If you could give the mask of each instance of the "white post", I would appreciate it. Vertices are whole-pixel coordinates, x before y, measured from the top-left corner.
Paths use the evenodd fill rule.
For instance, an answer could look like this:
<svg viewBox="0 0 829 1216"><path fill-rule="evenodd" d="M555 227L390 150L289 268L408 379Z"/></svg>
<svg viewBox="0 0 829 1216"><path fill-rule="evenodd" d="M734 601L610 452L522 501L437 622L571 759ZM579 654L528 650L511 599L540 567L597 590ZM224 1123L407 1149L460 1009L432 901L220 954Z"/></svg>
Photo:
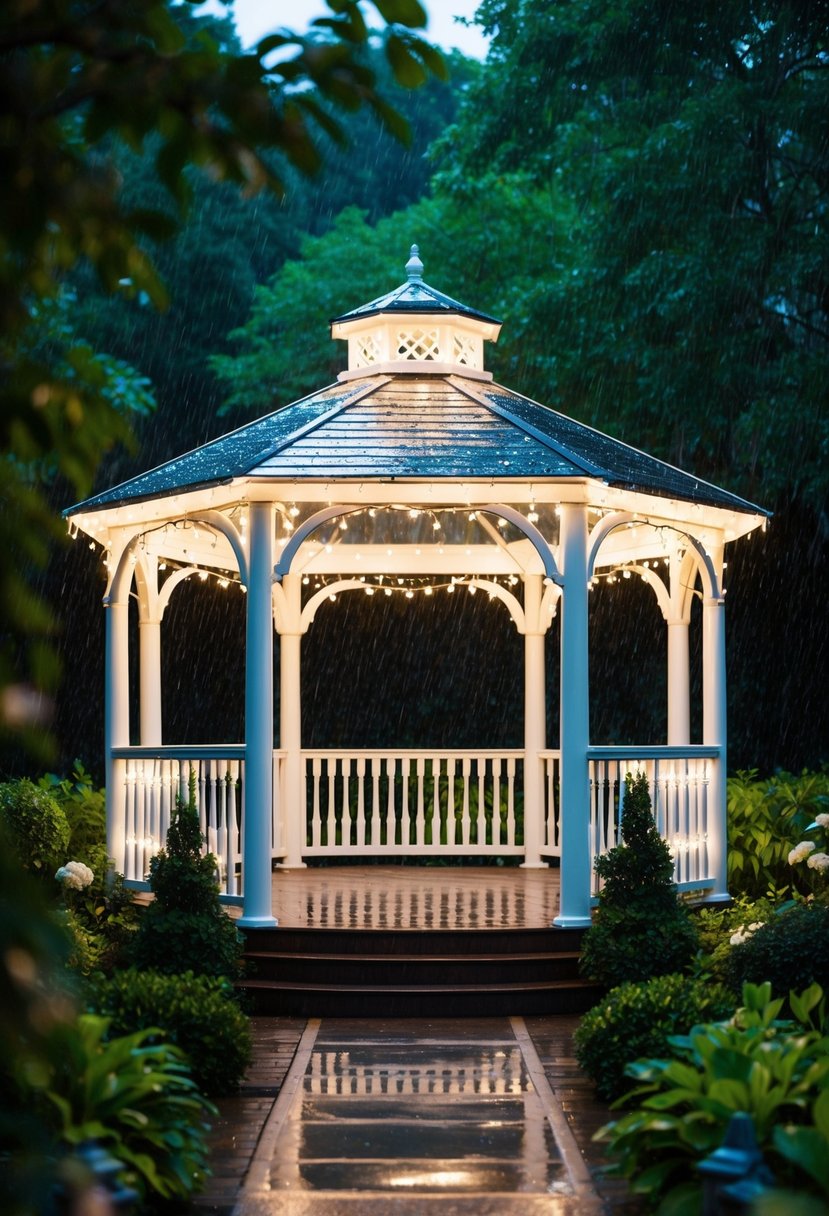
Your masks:
<svg viewBox="0 0 829 1216"><path fill-rule="evenodd" d="M727 806L726 802L727 728L725 643L725 608L723 598L706 598L703 603L703 744L718 746L719 753L708 789L708 848L709 872L715 879L714 889L709 898L715 901L728 901L727 876Z"/></svg>
<svg viewBox="0 0 829 1216"><path fill-rule="evenodd" d="M157 558L145 556L143 563L144 586L139 581L139 694L140 741L143 746L160 746L162 742L161 661L161 614L158 607L158 581Z"/></svg>
<svg viewBox="0 0 829 1216"><path fill-rule="evenodd" d="M105 670L106 841L108 854L114 861L116 872L125 872L126 833L125 818L124 761L114 760L112 753L114 748L130 746L129 701L128 601L114 602L108 597L104 601L106 615Z"/></svg>
<svg viewBox="0 0 829 1216"><path fill-rule="evenodd" d="M686 745L690 743L690 689L689 666L689 623L681 619L669 619L667 623L668 637L667 663L668 667L668 720L667 741L669 745Z"/></svg>
<svg viewBox="0 0 829 1216"><path fill-rule="evenodd" d="M669 745L688 745L690 741L690 671L689 648L689 619L682 576L683 563L675 545L670 554L670 572L669 601L665 615L668 630L667 647L667 715L668 719L667 740Z"/></svg>
<svg viewBox="0 0 829 1216"><path fill-rule="evenodd" d="M560 742L561 858L561 885L560 912L553 923L561 927L582 927L590 925L591 862L589 840L589 817L590 799L587 749L589 744L587 508L580 504L562 504L560 521L560 555L564 582L561 604Z"/></svg>
<svg viewBox="0 0 829 1216"><path fill-rule="evenodd" d="M546 746L545 638L541 622L542 577L538 574L525 574L524 579L524 778L524 853L523 868L543 868L547 865L541 859L545 803L544 761L541 755Z"/></svg>
<svg viewBox="0 0 829 1216"><path fill-rule="evenodd" d="M284 752L282 789L280 799L284 834L285 855L280 866L291 869L304 867L302 852L304 843L306 810L301 751L301 580L299 575L289 573L283 577L282 584L286 605L285 624L280 635L280 750Z"/></svg>
<svg viewBox="0 0 829 1216"><path fill-rule="evenodd" d="M272 776L273 758L273 636L271 591L273 574L273 513L270 503L251 503L249 510L249 570L247 594L245 729L245 809L243 863L243 914L238 923L243 927L273 927L277 923L272 913L272 826L273 804Z"/></svg>

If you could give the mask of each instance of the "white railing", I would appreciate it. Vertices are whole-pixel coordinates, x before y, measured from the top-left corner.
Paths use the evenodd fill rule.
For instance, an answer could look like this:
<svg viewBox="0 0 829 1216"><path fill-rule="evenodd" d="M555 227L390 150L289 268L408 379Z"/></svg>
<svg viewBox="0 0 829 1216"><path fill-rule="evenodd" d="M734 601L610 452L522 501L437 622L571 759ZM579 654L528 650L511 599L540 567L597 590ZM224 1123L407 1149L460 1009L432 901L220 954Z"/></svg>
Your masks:
<svg viewBox="0 0 829 1216"><path fill-rule="evenodd" d="M523 751L519 750L318 750L302 751L305 792L304 857L419 856L523 856ZM133 883L146 882L151 858L164 843L177 796L187 799L190 771L196 773L196 798L206 850L217 856L221 895L238 901L243 891L242 860L244 845L244 745L206 745L120 748L113 751L115 839L123 839L122 856L115 856L116 867ZM709 786L718 771L719 751L714 747L593 747L589 748L591 861L619 843L625 774L646 771L656 822L675 859L675 880L681 889L709 887ZM560 752L548 749L542 753L545 780L541 855L561 858ZM284 856L285 831L280 807L283 752L274 750L272 858Z"/></svg>
<svg viewBox="0 0 829 1216"><path fill-rule="evenodd" d="M591 747L588 752L590 776L590 832L591 866L595 858L620 842L620 822L623 811L626 774L644 771L647 776L656 826L670 847L674 860L674 880L680 889L691 890L711 885L714 880L709 868L708 843L710 830L708 789L720 760L717 747L691 746L650 747ZM597 880L593 874L594 895Z"/></svg>
<svg viewBox="0 0 829 1216"><path fill-rule="evenodd" d="M382 750L352 751L324 749L304 752L307 818L304 856L435 855L496 855L523 854L522 799L523 752L516 750L471 751L445 750Z"/></svg>
<svg viewBox="0 0 829 1216"><path fill-rule="evenodd" d="M188 800L190 773L196 774L195 791L202 833L205 838L204 851L217 857L220 891L224 896L239 897L242 893L241 867L244 827L244 745L210 745L204 746L118 748L113 751L115 804L113 810L118 826L123 825L123 856L115 858L116 867L133 883L146 882L152 857L163 846L177 798Z"/></svg>

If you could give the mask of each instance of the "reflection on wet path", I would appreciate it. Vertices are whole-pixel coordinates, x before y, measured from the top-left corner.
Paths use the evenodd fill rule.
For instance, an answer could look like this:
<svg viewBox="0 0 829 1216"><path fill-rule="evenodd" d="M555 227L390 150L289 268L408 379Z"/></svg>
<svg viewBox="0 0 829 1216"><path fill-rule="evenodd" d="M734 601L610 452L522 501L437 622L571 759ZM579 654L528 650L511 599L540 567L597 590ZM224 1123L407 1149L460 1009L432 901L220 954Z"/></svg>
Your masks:
<svg viewBox="0 0 829 1216"><path fill-rule="evenodd" d="M436 867L368 866L313 868L295 871L276 871L273 882L273 912L282 927L386 929L467 929L549 927L559 910L559 873L557 869L523 870L519 868L471 867L441 869Z"/></svg>
<svg viewBox="0 0 829 1216"><path fill-rule="evenodd" d="M350 1211L391 1212L463 1211L555 1214L590 1211L592 1195L576 1197L581 1179L556 1139L549 1093L520 1019L477 1019L469 1021L362 1021L327 1019L309 1024L292 1086L287 1083L263 1136L238 1211L239 1216ZM365 1200L364 1207L342 1206L346 1198ZM532 1198L544 1196L543 1208Z"/></svg>

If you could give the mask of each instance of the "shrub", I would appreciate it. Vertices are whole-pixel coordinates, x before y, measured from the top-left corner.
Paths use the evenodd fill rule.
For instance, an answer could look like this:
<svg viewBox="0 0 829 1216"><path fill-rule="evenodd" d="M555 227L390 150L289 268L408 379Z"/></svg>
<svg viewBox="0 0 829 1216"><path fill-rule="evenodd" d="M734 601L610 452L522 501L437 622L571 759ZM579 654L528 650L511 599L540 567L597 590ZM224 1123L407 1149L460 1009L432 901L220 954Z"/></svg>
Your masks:
<svg viewBox="0 0 829 1216"><path fill-rule="evenodd" d="M214 855L201 853L203 841L195 798L195 774L191 769L188 801L178 798L167 835L166 847L153 857L150 864L150 882L155 898L143 913L129 958L138 967L170 974L179 974L189 971L200 974L237 978L241 969L242 939L232 920L224 913L219 900L216 861Z"/></svg>
<svg viewBox="0 0 829 1216"><path fill-rule="evenodd" d="M97 873L98 868L91 859L101 851L106 852L106 824L105 791L95 787L92 777L84 768L81 762L76 760L70 778L61 778L53 774L46 774L39 779L38 786L50 795L64 811L70 828L70 837L66 850L67 855L84 859Z"/></svg>
<svg viewBox="0 0 829 1216"><path fill-rule="evenodd" d="M750 936L773 916L777 909L774 903L769 899L750 900L745 897L738 897L731 906L704 907L693 909L691 914L697 931L700 951L698 960L702 969L717 980L727 983L726 969L731 952L735 943Z"/></svg>
<svg viewBox="0 0 829 1216"><path fill-rule="evenodd" d="M231 1093L237 1088L251 1057L251 1035L248 1021L235 1000L232 986L226 979L193 974L167 975L130 969L93 984L91 1002L97 1012L111 1019L111 1032L122 1034L161 1026L171 1040L180 1047L188 1058L194 1081L203 1093L212 1097Z"/></svg>
<svg viewBox="0 0 829 1216"><path fill-rule="evenodd" d="M647 780L644 774L635 776L626 776L626 795L621 824L622 843L598 858L595 864L596 873L603 881L596 919L584 937L580 966L585 975L609 987L679 971L691 961L697 946L696 932L688 911L678 900L673 880L673 861L667 843L660 837L653 820Z"/></svg>
<svg viewBox="0 0 829 1216"><path fill-rule="evenodd" d="M816 982L826 985L829 974L829 906L798 903L776 914L741 943L733 946L725 966L726 979L737 992L745 982L760 983L768 980L774 997L785 997L791 989L800 990Z"/></svg>
<svg viewBox="0 0 829 1216"><path fill-rule="evenodd" d="M93 874L92 882L80 890L63 882L63 893L66 923L73 940L73 949L70 962L74 969L86 974L96 971L110 972L125 961L138 923L138 910L135 904L133 892L126 887L123 876L109 869L105 849L97 848L87 854ZM63 867L55 874L58 878L67 867Z"/></svg>
<svg viewBox="0 0 829 1216"><path fill-rule="evenodd" d="M686 1033L702 1021L726 1017L734 1010L733 994L723 986L676 974L670 974L639 983L627 983L615 988L596 1006L583 1017L575 1033L576 1053L580 1065L594 1083L599 1097L606 1101L616 1099L632 1086L633 1082L625 1075L626 1066L639 1057L666 1054L669 1049L669 1036Z"/></svg>
<svg viewBox="0 0 829 1216"><path fill-rule="evenodd" d="M70 828L64 812L54 799L26 778L0 784L0 816L4 822L13 848L23 866L31 873L50 877L57 865L63 860L70 834Z"/></svg>
<svg viewBox="0 0 829 1216"><path fill-rule="evenodd" d="M799 776L780 771L768 780L758 779L756 770L741 771L727 781L728 840L728 881L731 892L754 898L763 897L770 888L782 893L791 889L807 895L819 886L820 876L804 866L793 870L788 860L789 853L818 814L829 812L829 771L813 772L803 771Z"/></svg>
<svg viewBox="0 0 829 1216"><path fill-rule="evenodd" d="M748 984L743 989L743 1005L729 1022L696 1026L689 1035L673 1038L670 1057L639 1061L629 1066L629 1074L640 1083L625 1099L636 1106L599 1131L597 1138L607 1141L614 1172L625 1176L633 1193L647 1196L652 1205L675 1212L700 1212L703 1206L697 1164L722 1144L731 1115L740 1111L752 1116L759 1145L780 1183L803 1182L802 1170L793 1167L776 1145L779 1126L808 1125L816 1098L829 1087L829 1042L813 1024L824 1016L822 989L816 987L789 998L796 1021L780 1021L781 1000L772 1000L768 983L758 987Z"/></svg>
<svg viewBox="0 0 829 1216"><path fill-rule="evenodd" d="M198 1091L180 1049L146 1029L130 1035L110 1038L108 1020L87 1013L62 1031L60 1063L53 1069L42 1092L55 1111L58 1138L72 1148L89 1139L101 1140L108 1151L125 1165L125 1179L146 1197L187 1198L201 1188L208 1169L206 1136L210 1126L207 1120L218 1112Z"/></svg>

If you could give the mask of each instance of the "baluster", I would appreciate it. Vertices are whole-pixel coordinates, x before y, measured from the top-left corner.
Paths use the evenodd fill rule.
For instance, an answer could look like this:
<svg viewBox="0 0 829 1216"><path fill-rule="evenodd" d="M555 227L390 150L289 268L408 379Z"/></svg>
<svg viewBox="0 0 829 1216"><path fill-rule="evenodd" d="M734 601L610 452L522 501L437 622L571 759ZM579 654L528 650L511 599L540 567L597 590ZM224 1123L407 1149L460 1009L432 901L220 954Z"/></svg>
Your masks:
<svg viewBox="0 0 829 1216"><path fill-rule="evenodd" d="M455 758L447 755L446 760L447 794L447 801L445 834L441 834L441 843L455 844L455 793L454 789L455 769Z"/></svg>
<svg viewBox="0 0 829 1216"><path fill-rule="evenodd" d="M398 827L396 811L395 782L397 767L397 757L386 757L386 771L388 780L387 803L386 836L385 844L394 845L400 843L398 832Z"/></svg>
<svg viewBox="0 0 829 1216"><path fill-rule="evenodd" d="M135 851L136 859L136 874L139 879L145 879L148 869L145 856L146 822L146 807L145 794L146 788L144 763L143 759L136 763L135 798L135 822L134 829L136 841Z"/></svg>
<svg viewBox="0 0 829 1216"><path fill-rule="evenodd" d="M470 791L471 759L466 755L461 762L461 771L463 782L462 805L462 815L460 827L461 844L468 845L470 840Z"/></svg>
<svg viewBox="0 0 829 1216"><path fill-rule="evenodd" d="M327 788L327 809L326 813L327 829L327 846L333 850L338 844L338 825L340 830L340 841L342 840L341 831L342 827L341 822L338 824L336 797L336 779L338 764L338 757L327 757L326 762Z"/></svg>
<svg viewBox="0 0 829 1216"><path fill-rule="evenodd" d="M350 799L351 783L351 756L343 756L340 761L341 767L341 795L342 799L341 822L342 826L341 837L343 849L350 849L356 842L356 831L352 824Z"/></svg>
<svg viewBox="0 0 829 1216"><path fill-rule="evenodd" d="M442 762L440 756L435 756L432 761L433 793L432 814L430 828L432 849L436 849L442 839L441 813L440 806L440 791Z"/></svg>
<svg viewBox="0 0 829 1216"><path fill-rule="evenodd" d="M366 757L360 756L356 760L357 796L357 815L356 828L358 849L362 849L366 843L365 787L366 767Z"/></svg>
<svg viewBox="0 0 829 1216"><path fill-rule="evenodd" d="M403 756L400 760L401 768L401 844L406 847L411 846L412 815L410 801L409 780L411 768L411 758Z"/></svg>
<svg viewBox="0 0 829 1216"><path fill-rule="evenodd" d="M495 757L492 765L493 779L493 789L492 810L488 843L495 848L501 843L501 785L503 765L503 757Z"/></svg>
<svg viewBox="0 0 829 1216"><path fill-rule="evenodd" d="M424 794L426 762L424 757L418 756L415 765L417 787L416 798L415 843L419 852L425 844L425 807Z"/></svg>
<svg viewBox="0 0 829 1216"><path fill-rule="evenodd" d="M476 760L478 797L476 823L476 843L478 851L482 851L485 845L486 820L487 760L486 756L479 756Z"/></svg>
<svg viewBox="0 0 829 1216"><path fill-rule="evenodd" d="M511 847L515 845L515 789L516 761L514 757L508 757L506 762L508 787L507 788L507 837L506 844Z"/></svg>
<svg viewBox="0 0 829 1216"><path fill-rule="evenodd" d="M371 757L370 761L371 773L371 798L370 821L370 844L379 845L383 843L382 836L382 821L380 811L380 780L382 761L380 757Z"/></svg>
<svg viewBox="0 0 829 1216"><path fill-rule="evenodd" d="M322 829L320 799L320 791L322 767L322 761L320 757L312 757L312 777L313 781L312 802L312 822L311 827L312 835L311 844L314 849L320 849L322 842Z"/></svg>

